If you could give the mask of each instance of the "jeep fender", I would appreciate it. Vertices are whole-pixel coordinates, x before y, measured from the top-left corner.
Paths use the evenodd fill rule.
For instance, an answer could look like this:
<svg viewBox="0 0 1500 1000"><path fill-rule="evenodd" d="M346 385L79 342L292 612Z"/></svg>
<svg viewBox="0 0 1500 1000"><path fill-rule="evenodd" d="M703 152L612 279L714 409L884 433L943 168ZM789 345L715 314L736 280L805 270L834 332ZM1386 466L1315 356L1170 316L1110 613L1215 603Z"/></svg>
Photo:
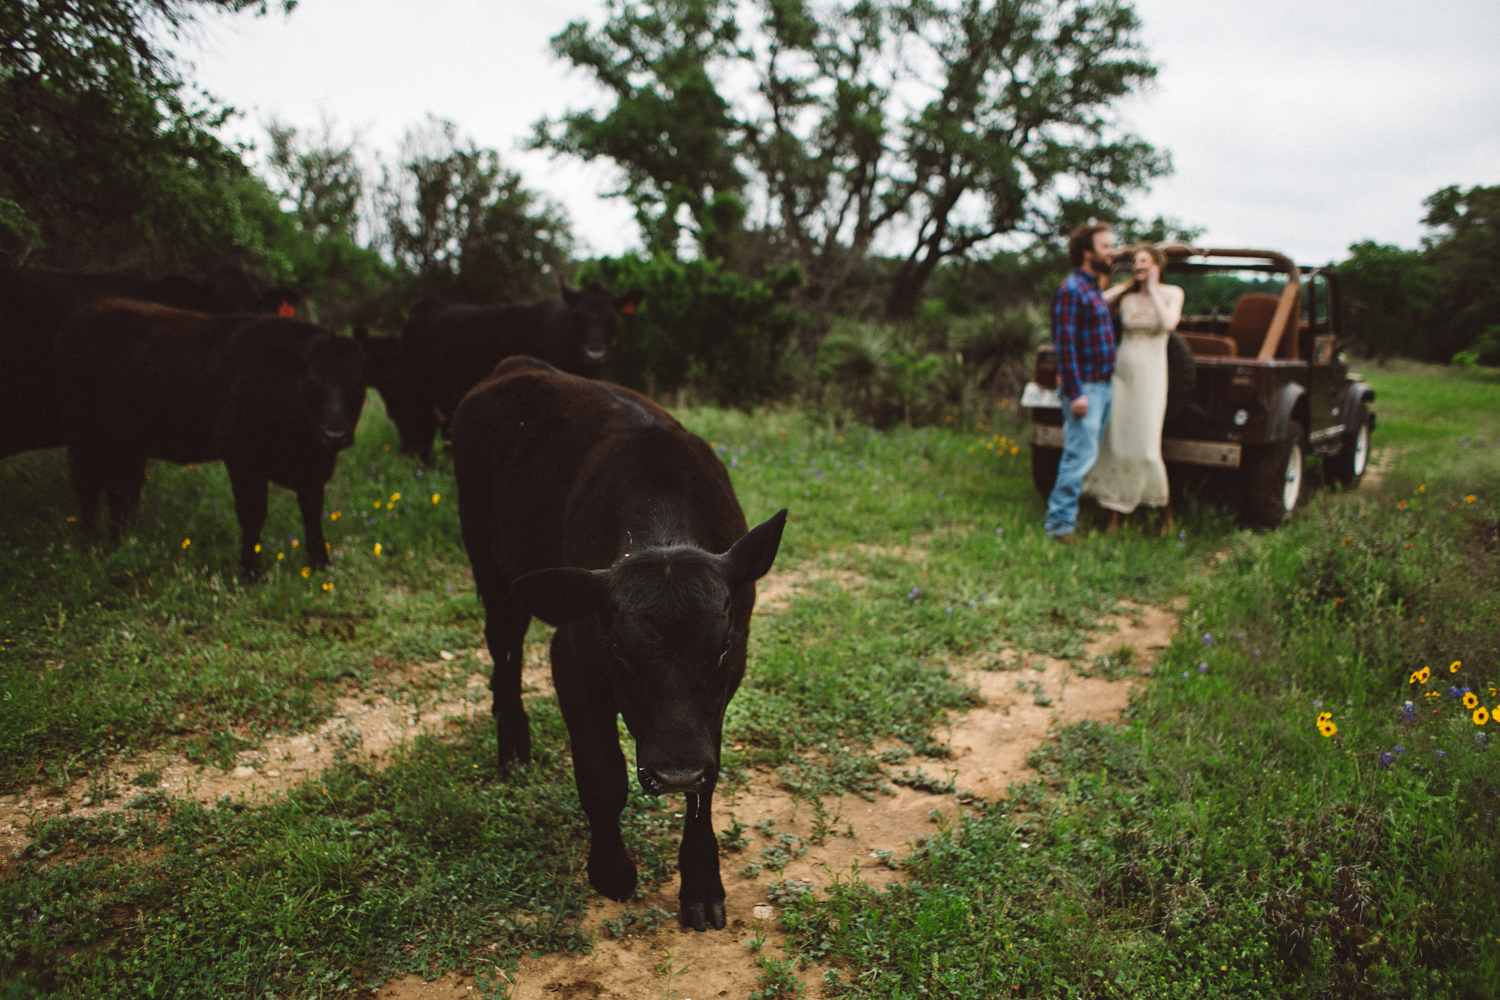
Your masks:
<svg viewBox="0 0 1500 1000"><path fill-rule="evenodd" d="M1281 441L1285 436L1289 422L1296 418L1298 409L1305 410L1307 396L1302 386L1296 383L1289 383L1281 391L1268 408L1270 412L1269 441L1274 442ZM1307 427L1305 416L1302 421L1305 431Z"/></svg>
<svg viewBox="0 0 1500 1000"><path fill-rule="evenodd" d="M1348 388L1340 407L1339 420L1345 425L1345 436L1352 440L1357 431L1357 426L1349 424L1349 419L1359 408L1368 406L1375 398L1375 391L1365 382L1354 382ZM1373 415L1371 415L1372 425L1373 430Z"/></svg>

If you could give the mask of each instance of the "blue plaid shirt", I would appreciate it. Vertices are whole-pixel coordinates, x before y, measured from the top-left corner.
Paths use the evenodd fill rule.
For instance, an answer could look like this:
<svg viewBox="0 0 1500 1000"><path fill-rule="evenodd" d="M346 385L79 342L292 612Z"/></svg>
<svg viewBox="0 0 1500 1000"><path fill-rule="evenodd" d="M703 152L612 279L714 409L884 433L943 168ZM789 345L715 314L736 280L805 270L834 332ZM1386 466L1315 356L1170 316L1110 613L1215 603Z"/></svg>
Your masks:
<svg viewBox="0 0 1500 1000"><path fill-rule="evenodd" d="M1081 395L1081 382L1107 382L1115 372L1116 338L1110 308L1102 294L1097 276L1077 268L1058 288L1052 303L1051 328L1056 354L1058 382L1064 405Z"/></svg>

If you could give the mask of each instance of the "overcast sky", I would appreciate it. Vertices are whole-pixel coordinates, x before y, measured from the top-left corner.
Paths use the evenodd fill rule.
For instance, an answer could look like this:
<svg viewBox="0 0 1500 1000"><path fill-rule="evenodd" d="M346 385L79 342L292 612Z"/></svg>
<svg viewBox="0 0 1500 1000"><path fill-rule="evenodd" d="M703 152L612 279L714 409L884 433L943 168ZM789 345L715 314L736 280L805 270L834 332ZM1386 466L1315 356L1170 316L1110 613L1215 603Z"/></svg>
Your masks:
<svg viewBox="0 0 1500 1000"><path fill-rule="evenodd" d="M1351 242L1366 239L1415 247L1421 236L1422 199L1444 185L1500 184L1500 2L1455 0L1433 3L1356 0L1227 2L1200 0L1137 0L1149 53L1162 69L1152 91L1120 108L1128 126L1174 158L1175 172L1131 205L1142 216L1164 214L1207 230L1202 243L1286 250L1308 264L1340 258ZM302 0L292 15L213 17L178 51L195 63L197 83L246 114L234 129L241 138L259 137L268 118L315 128L324 116L360 134L366 146L390 156L404 131L431 113L453 120L480 144L498 149L529 185L563 202L588 251L613 254L638 246L636 228L623 201L600 197L613 183L609 168L557 160L519 149L536 119L594 103L598 95L586 78L551 58L547 40L575 18L599 19L603 4L592 0L422 0Z"/></svg>

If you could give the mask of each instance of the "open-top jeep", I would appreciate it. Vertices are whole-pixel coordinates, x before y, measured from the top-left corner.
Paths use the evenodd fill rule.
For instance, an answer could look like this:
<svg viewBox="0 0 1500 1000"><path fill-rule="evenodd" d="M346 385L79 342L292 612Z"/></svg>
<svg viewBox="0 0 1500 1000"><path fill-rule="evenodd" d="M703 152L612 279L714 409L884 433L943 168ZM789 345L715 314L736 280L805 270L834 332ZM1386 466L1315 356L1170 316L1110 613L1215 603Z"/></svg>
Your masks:
<svg viewBox="0 0 1500 1000"><path fill-rule="evenodd" d="M1222 282L1233 294L1202 315L1184 315L1168 344L1169 387L1161 453L1169 466L1197 466L1237 476L1241 511L1248 521L1266 526L1282 523L1296 506L1302 490L1304 459L1309 453L1322 456L1326 477L1352 488L1364 474L1375 417L1369 408L1375 393L1359 375L1350 373L1340 353L1345 332L1354 333L1364 315L1359 305L1341 311L1337 275L1327 268L1300 268L1279 252L1241 249L1201 249L1177 243L1163 247L1169 263L1162 279L1211 291L1202 276L1242 274L1259 280ZM1064 444L1053 347L1046 345L1038 351L1034 381L1026 386L1021 405L1030 409L1035 426L1031 443L1033 479L1039 492L1051 493Z"/></svg>

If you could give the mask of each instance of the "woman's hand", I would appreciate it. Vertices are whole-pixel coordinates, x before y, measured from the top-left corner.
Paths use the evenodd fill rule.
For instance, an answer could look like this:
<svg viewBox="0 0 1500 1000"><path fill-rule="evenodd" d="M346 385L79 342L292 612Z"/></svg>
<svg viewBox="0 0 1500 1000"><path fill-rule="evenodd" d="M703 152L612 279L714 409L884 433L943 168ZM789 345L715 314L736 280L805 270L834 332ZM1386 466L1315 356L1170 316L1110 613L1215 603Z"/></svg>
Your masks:
<svg viewBox="0 0 1500 1000"><path fill-rule="evenodd" d="M1160 286L1160 268L1154 264L1147 270L1144 282L1144 288L1149 293L1154 293Z"/></svg>

